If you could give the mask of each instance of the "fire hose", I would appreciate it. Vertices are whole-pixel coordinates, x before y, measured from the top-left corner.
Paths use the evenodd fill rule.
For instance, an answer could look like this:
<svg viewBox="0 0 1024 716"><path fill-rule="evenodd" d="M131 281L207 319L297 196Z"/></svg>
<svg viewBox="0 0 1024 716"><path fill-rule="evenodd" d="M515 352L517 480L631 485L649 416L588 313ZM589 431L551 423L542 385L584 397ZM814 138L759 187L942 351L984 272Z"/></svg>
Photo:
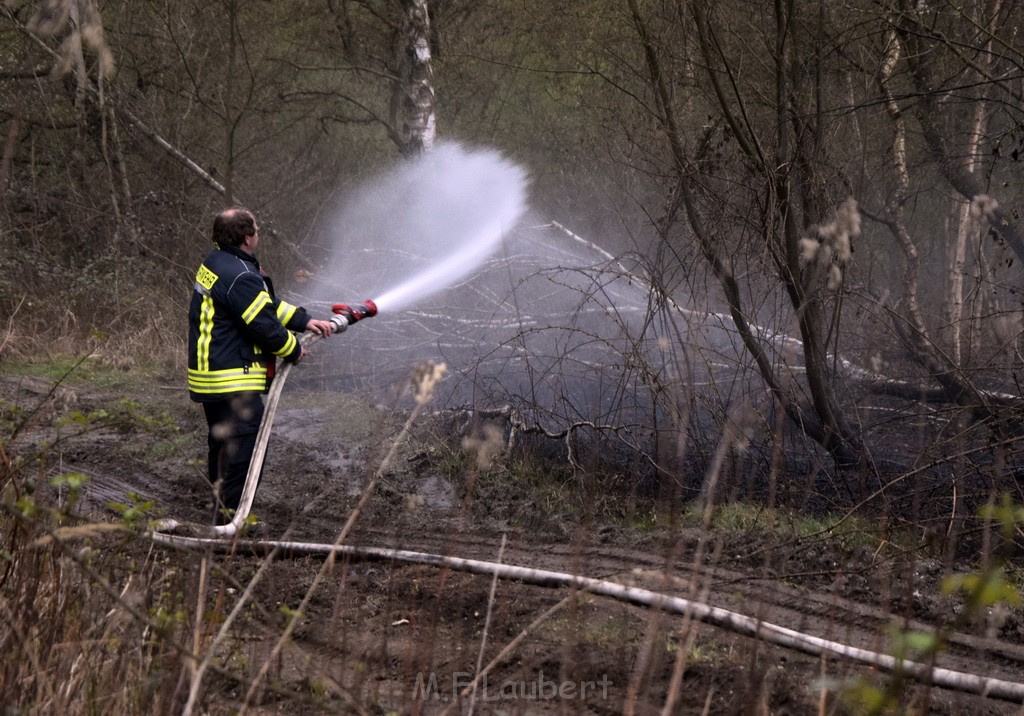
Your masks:
<svg viewBox="0 0 1024 716"><path fill-rule="evenodd" d="M160 520L153 526L154 532L171 532L183 529L194 534L216 537L231 537L238 533L247 520L251 510L271 433L276 411L284 385L294 363L285 363L274 379L267 396L263 417L257 435L256 444L251 458L239 504L228 524L212 526L170 519ZM361 304L350 304L337 303L332 306L333 315L329 320L334 325L333 334L343 333L351 325L364 318L375 316L378 308L373 300L367 300ZM304 348L322 337L316 334L304 334L300 339L300 344Z"/></svg>

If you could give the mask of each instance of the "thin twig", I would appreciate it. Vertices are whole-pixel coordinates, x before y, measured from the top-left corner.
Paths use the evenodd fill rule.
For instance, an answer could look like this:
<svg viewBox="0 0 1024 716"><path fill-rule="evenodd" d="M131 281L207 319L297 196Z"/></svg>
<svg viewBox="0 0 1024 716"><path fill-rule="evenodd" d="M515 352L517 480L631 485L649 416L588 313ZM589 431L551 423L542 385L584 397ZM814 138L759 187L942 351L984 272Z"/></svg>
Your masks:
<svg viewBox="0 0 1024 716"><path fill-rule="evenodd" d="M465 697L472 689L474 693L479 682L487 676L491 671L505 660L533 631L566 605L573 599L575 595L570 595L555 604L540 615L524 629L489 662L484 668L480 669L478 664L476 676L447 707L440 716L449 716L457 707L460 699Z"/></svg>
<svg viewBox="0 0 1024 716"><path fill-rule="evenodd" d="M495 572L490 589L483 631L475 669L476 673L480 673L486 646L493 611L493 607L498 581L498 573ZM468 716L472 716L475 709L478 679L474 678L472 686L472 690L468 712ZM501 564L507 540L507 535L502 533L502 537L498 552L497 563Z"/></svg>

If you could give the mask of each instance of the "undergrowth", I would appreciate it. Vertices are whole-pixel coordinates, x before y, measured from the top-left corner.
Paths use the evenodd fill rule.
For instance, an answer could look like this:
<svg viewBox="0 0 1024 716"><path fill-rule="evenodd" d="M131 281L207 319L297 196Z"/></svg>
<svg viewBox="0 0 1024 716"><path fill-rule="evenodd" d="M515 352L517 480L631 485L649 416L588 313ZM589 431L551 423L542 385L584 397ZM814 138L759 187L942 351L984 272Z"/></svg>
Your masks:
<svg viewBox="0 0 1024 716"><path fill-rule="evenodd" d="M142 429L163 424L160 418L147 415L136 405L125 405L120 413L65 411L50 422L59 427L47 441L25 435L40 428L47 417L41 409L5 405L0 432L0 531L3 535L0 574L0 615L9 627L0 639L0 688L6 709L54 713L157 713L171 710L187 647L188 613L183 603L193 588L188 573L165 553L152 551L138 536L149 506L144 500L124 505L118 522L91 522L77 513L78 500L88 478L81 473L63 472L54 458L62 440L99 429Z"/></svg>
<svg viewBox="0 0 1024 716"><path fill-rule="evenodd" d="M144 434L150 437L138 450L150 460L170 459L197 437L182 430L161 396L144 391L153 378L99 363L67 359L4 368L9 386L30 376L44 383L21 395L33 404L0 403L0 616L10 626L0 637L0 688L6 708L53 713L180 713L186 702L200 710L244 695L255 706L276 699L281 708L306 712L339 707L359 712L376 703L321 668L313 668L299 681L282 666L284 645L303 638L317 612L361 637L363 612L349 613L348 588L369 595L371 614L382 596L373 590L382 578L355 567L336 583L334 571L321 569L312 579L307 564L283 568L295 582L275 613L253 599L243 613L246 629L256 629L262 648L256 649L245 631L220 634L238 597L258 582L265 567L240 558L182 554L155 549L144 535L156 507L147 498L129 495L110 505L107 519L89 518L78 507L88 476L64 468L59 458L62 442L95 431L119 434L130 442ZM872 559L922 559L918 534L897 532L862 514L811 516L792 510L739 502L675 508L606 488L622 478L583 473L564 463L496 452L484 432L445 439L429 425L409 460L421 474L438 474L457 485L462 511L537 535L556 524L567 542L574 542L584 530L603 524L647 545L682 531L696 537L685 548L707 551L693 563L719 565L723 543L730 551L748 544L770 551L783 544L820 544L824 561L859 550ZM743 669L762 646L736 649L735 642L710 636L694 639L686 627L647 612L615 617L596 603L552 620L532 656L543 673L555 674L560 660L589 664L588 678L613 672L619 680L655 678L637 655L651 654L661 680L673 674L672 661L703 675ZM1008 499L990 504L977 520L992 525L993 547L982 561L944 579L935 594L960 606L957 614L931 631L893 627L884 637L891 654L926 662L943 655L953 630L970 628L996 609L1020 605L1020 573L1015 552L1024 522L1024 510ZM915 708L920 695L903 674L887 677L836 677L815 683L855 713L881 713ZM323 397L304 401L304 407L356 413L358 440L372 440L383 418L359 403ZM396 627L423 618L440 631L458 624L438 600L436 615L409 613L407 602L382 615ZM779 696L748 686L751 702L766 705ZM370 665L359 655L360 671L350 684L372 683ZM505 607L529 622L531 611L512 599ZM434 589L432 580L417 572L417 588ZM81 392L85 399L55 398L65 389ZM478 620L484 610L475 602L465 618ZM480 633L472 632L464 643L473 650ZM348 655L344 639L329 647ZM321 593L335 583L337 595Z"/></svg>

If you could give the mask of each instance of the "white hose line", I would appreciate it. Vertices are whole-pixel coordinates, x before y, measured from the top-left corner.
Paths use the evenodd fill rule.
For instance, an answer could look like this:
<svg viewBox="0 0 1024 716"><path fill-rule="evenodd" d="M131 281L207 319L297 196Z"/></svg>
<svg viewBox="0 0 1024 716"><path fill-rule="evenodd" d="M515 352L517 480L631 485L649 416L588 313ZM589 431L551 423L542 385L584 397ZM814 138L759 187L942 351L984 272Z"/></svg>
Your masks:
<svg viewBox="0 0 1024 716"><path fill-rule="evenodd" d="M150 535L155 543L180 549L212 549L237 553L248 548L253 554L266 554L276 548L280 556L337 555L445 567L458 571L492 576L549 588L570 588L632 604L681 615L744 635L815 656L831 654L892 673L910 676L922 682L948 689L1024 704L1024 684L934 667L820 638L717 607L644 589L588 577L512 565L394 549L269 540L229 542L218 540L155 533Z"/></svg>

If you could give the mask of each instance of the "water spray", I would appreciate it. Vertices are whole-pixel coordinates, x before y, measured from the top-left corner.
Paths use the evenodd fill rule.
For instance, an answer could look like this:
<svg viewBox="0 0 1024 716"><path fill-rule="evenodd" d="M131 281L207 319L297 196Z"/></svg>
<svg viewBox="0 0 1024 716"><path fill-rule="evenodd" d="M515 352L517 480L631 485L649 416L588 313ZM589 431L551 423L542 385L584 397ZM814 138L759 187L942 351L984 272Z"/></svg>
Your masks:
<svg viewBox="0 0 1024 716"><path fill-rule="evenodd" d="M526 171L496 151L441 143L432 152L400 164L365 183L331 211L325 212L324 241L332 248L324 268L309 290L310 300L327 303L342 290L373 296L376 307L390 314L420 305L420 301L465 279L498 252L503 237L519 222L527 208L529 179Z"/></svg>

